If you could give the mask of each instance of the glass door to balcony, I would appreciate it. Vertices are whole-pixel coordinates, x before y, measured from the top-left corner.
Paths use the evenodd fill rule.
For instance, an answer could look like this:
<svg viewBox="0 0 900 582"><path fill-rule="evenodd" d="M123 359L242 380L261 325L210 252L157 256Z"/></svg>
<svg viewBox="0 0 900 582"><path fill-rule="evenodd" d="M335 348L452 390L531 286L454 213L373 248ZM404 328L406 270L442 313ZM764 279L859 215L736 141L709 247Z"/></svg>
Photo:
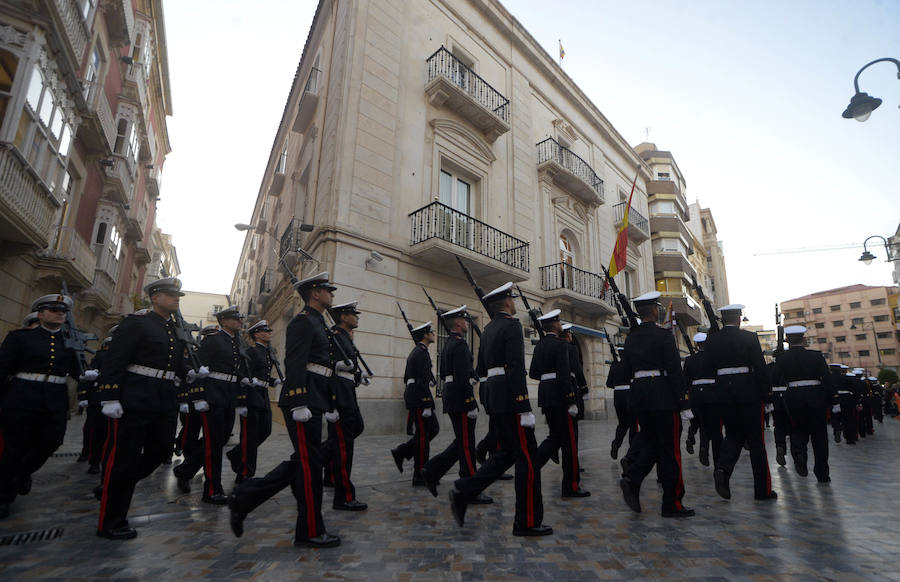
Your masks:
<svg viewBox="0 0 900 582"><path fill-rule="evenodd" d="M475 245L473 223L468 218L471 193L471 185L467 182L448 172L442 170L440 174L440 202L452 210L445 210L446 215L443 220L443 238L453 243L473 250Z"/></svg>
<svg viewBox="0 0 900 582"><path fill-rule="evenodd" d="M560 279L561 287L574 290L574 271L573 271L575 255L570 240L564 235L560 235L559 242L560 264L559 262L560 274Z"/></svg>

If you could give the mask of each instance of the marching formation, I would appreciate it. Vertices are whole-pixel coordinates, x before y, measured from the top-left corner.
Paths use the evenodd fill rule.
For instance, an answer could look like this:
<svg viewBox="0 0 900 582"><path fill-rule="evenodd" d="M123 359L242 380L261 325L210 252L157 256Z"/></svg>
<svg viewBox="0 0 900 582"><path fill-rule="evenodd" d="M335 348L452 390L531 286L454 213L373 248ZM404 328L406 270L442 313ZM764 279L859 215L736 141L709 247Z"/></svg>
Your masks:
<svg viewBox="0 0 900 582"><path fill-rule="evenodd" d="M99 474L97 535L120 541L138 536L127 520L135 485L179 453L184 459L172 469L180 492L190 493L194 477L202 471L202 502L230 507L230 529L240 538L254 510L289 485L297 503L295 546L336 547L341 538L328 532L322 510L324 485L333 487L332 509L355 512L367 510L351 481L355 441L365 430L356 388L369 383L373 373L352 339L361 314L356 301L334 305L335 287L327 272L292 282L305 306L287 325L283 371L271 343L273 330L261 319L242 333L243 316L235 305L217 312L218 327L200 330L196 340L180 314L181 281L163 278L144 287L151 307L126 317L111 329L89 366L84 358L84 337L71 320L72 299L63 293L36 299L22 329L10 332L0 348L0 519L8 516L16 497L32 491L32 476L64 441L68 409L67 376L78 380L78 404L86 410L82 456L91 474ZM624 504L641 513L640 485L655 467L662 490L661 515L678 519L695 515L684 503L681 445L683 423L689 423L685 450L692 455L699 434L699 462L713 468L710 483L721 497L729 500L731 475L743 450L749 451L755 500L775 501L764 440L766 417L772 413L777 464L785 465L788 450L798 475L808 475L808 443L812 444L813 472L819 483L828 483L829 416L835 442L852 444L873 433L874 420L882 421L880 386L862 370L827 363L820 352L807 349L802 325L783 328L789 348L780 347L767 367L756 334L740 329L743 305L728 305L715 312L703 298L711 328L690 338L681 330L691 353L682 364L674 333L660 325L659 291L628 300L612 285L618 305L631 325L623 347L609 343L612 359L606 385L612 389L618 424L609 452L614 460L625 445L620 483ZM513 479L515 492L514 536L545 536L554 532L544 521L541 473L550 459L561 466L559 496L583 499L591 494L582 485L578 427L588 386L579 349L558 309L542 315L511 282L485 293L460 262L490 320L481 330L464 305L443 311L427 296L446 335L435 371L429 351L438 334L431 321L414 327L398 303L413 342L403 376L408 439L389 451L401 474L411 461L412 484L438 497L438 483L456 464L458 477L447 491L450 514L463 527L468 506L494 503L485 492L496 480ZM258 449L273 432L269 388L279 391L278 402L294 453L262 476L257 476ZM540 338L526 367L523 327L517 315L517 298L522 300ZM430 444L440 430L436 401L440 399L454 436L447 448L431 457ZM538 381L537 403L550 433L540 444L535 437L536 416L528 393L527 378ZM226 496L222 476L223 452L234 474L234 489ZM223 451L237 419L239 444ZM487 422L487 436L476 444L476 423ZM468 344L470 329L481 339L475 354Z"/></svg>

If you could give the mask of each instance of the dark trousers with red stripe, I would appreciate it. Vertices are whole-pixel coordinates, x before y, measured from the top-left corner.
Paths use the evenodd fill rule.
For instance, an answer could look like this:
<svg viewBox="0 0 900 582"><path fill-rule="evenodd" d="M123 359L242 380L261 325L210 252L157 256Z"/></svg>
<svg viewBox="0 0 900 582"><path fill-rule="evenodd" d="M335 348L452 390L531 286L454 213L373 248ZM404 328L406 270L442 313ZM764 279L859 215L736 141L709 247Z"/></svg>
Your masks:
<svg viewBox="0 0 900 582"><path fill-rule="evenodd" d="M414 480L418 472L429 459L430 451L430 441L434 439L439 432L439 425L433 409L431 417L424 417L422 413L424 409L413 409L408 411L408 424L412 424L413 430L412 438L397 447L405 459L413 459L415 472L414 473Z"/></svg>
<svg viewBox="0 0 900 582"><path fill-rule="evenodd" d="M634 487L639 489L641 483L656 464L657 473L663 489L662 505L664 510L680 508L685 491L682 475L680 446L681 422L679 412L670 410L654 411L637 410L637 418L640 428L628 454L634 452L633 461L627 465L624 475L630 479Z"/></svg>
<svg viewBox="0 0 900 582"><path fill-rule="evenodd" d="M363 421L360 410L356 408L338 408L339 420L334 423L327 423L327 439L323 446L323 458L333 478L334 490L334 503L345 503L355 500L355 488L351 480L351 476L355 439L361 435L364 429Z"/></svg>
<svg viewBox="0 0 900 582"><path fill-rule="evenodd" d="M290 486L297 503L298 514L296 523L295 534L297 539L316 537L326 532L321 510L323 488L322 487L321 441L322 413L314 410L312 419L305 423L300 423L293 421L291 410L283 410L287 431L295 450L290 459L281 463L263 477L249 479L236 486L233 492L232 508L242 513L248 513L278 493L286 487Z"/></svg>
<svg viewBox="0 0 900 582"><path fill-rule="evenodd" d="M221 481L222 455L226 437L225 430L226 408L212 407L208 411L195 413L203 433L202 442L189 452L185 452L184 462L172 469L177 478L192 479L202 467L205 478L203 495L208 497L217 494L223 494L223 489Z"/></svg>
<svg viewBox="0 0 900 582"><path fill-rule="evenodd" d="M628 402L629 390L616 390L614 393L614 407L617 419L617 423L613 443L618 449L623 443L627 433L630 446L638 431L637 426L636 417Z"/></svg>
<svg viewBox="0 0 900 582"><path fill-rule="evenodd" d="M476 420L469 418L466 411L447 413L451 422L455 438L444 451L430 458L425 464L425 468L430 476L436 481L445 475L455 463L459 464L458 472L460 477L467 477L475 474L476 470L475 453L475 430Z"/></svg>
<svg viewBox="0 0 900 582"><path fill-rule="evenodd" d="M32 474L38 471L63 442L67 424L67 411L40 411L6 408L0 411L0 431L3 435L3 449L0 455L0 504L11 504L16 497L19 486L30 478Z"/></svg>
<svg viewBox="0 0 900 582"><path fill-rule="evenodd" d="M749 449L754 485L754 494L756 498L765 498L771 491L771 479L765 446L764 429L764 408L762 403L741 403L737 402L724 409L724 419L726 435L722 445L720 457L716 464L716 469L723 469L727 475L731 475L743 449L745 442Z"/></svg>
<svg viewBox="0 0 900 582"><path fill-rule="evenodd" d="M549 433L539 446L537 450L537 464L541 469L555 452L561 449L561 463L563 472L562 487L562 494L578 491L580 482L577 440L577 431L575 418L568 414L567 407L548 407L543 410L548 424Z"/></svg>
<svg viewBox="0 0 900 582"><path fill-rule="evenodd" d="M247 478L255 476L257 464L258 449L271 433L271 409L248 408L248 414L244 417L239 417L240 434L238 444L228 451L227 455L235 474L243 478Z"/></svg>
<svg viewBox="0 0 900 582"><path fill-rule="evenodd" d="M470 477L461 478L453 483L467 503L473 500L513 465L515 465L515 477L514 482L516 494L515 526L523 528L540 526L543 521L543 505L541 491L540 469L536 460L537 446L533 428L521 427L518 413L491 415L490 420L491 427L497 435L500 443L500 449Z"/></svg>
<svg viewBox="0 0 900 582"><path fill-rule="evenodd" d="M110 421L106 447L107 453L103 469L103 493L100 504L98 531L105 531L127 526L127 514L135 487L137 482L153 473L165 459L171 457L177 422L176 412L126 411L122 418Z"/></svg>
<svg viewBox="0 0 900 582"><path fill-rule="evenodd" d="M176 438L176 448L180 449L185 459L186 459L199 449L202 449L203 443L200 437L202 425L202 419L199 413L191 407L189 413L179 413L182 423L182 427Z"/></svg>
<svg viewBox="0 0 900 582"><path fill-rule="evenodd" d="M89 425L88 440L86 445L88 456L88 462L91 466L100 465L103 461L103 449L107 434L108 419L102 414L100 404L90 404L87 408L86 414L87 418L85 426Z"/></svg>

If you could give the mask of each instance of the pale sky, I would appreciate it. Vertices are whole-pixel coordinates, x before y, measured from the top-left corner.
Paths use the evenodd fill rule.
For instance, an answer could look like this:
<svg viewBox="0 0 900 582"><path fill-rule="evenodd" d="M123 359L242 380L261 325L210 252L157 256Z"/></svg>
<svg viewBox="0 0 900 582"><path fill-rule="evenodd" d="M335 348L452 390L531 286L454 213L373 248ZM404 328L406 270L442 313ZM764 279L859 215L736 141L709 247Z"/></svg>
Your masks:
<svg viewBox="0 0 900 582"><path fill-rule="evenodd" d="M773 328L774 303L817 291L853 284L892 285L891 269L879 240L869 248L879 258L868 267L857 261L867 235L892 236L900 221L897 169L900 164L900 83L892 63L878 63L861 74L860 89L885 101L865 124L840 117L853 94L853 76L866 63L880 57L900 58L900 1L717 2L644 0L640 2L504 0L504 5L555 59L560 38L566 52L563 68L633 147L648 136L661 150L671 150L687 181L686 200L711 208L724 247L731 301L746 304L750 322ZM168 48L175 115L168 121L173 150L165 164L158 221L163 231L173 233L186 289L228 293L244 237L232 224L249 221L265 167L315 9L315 0L256 0L251 11L243 0L165 1ZM847 250L754 256L761 251L858 244Z"/></svg>

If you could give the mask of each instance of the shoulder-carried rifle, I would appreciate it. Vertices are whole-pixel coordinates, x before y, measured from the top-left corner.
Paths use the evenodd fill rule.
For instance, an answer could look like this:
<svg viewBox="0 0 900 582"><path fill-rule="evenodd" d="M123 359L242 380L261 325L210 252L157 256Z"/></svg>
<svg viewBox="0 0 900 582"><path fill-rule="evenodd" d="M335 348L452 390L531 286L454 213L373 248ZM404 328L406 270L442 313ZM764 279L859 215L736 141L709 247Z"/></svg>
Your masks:
<svg viewBox="0 0 900 582"><path fill-rule="evenodd" d="M683 340L690 354L694 355L696 352L695 348L688 334L682 321L678 319L676 314L673 311L673 319L676 325L679 330Z"/></svg>
<svg viewBox="0 0 900 582"><path fill-rule="evenodd" d="M701 300L710 323L709 330L712 333L716 332L720 330L719 320L711 303L705 295L702 288L698 282L695 275L692 275L692 285Z"/></svg>
<svg viewBox="0 0 900 582"><path fill-rule="evenodd" d="M284 381L284 376L277 358L277 352L275 348L270 345L267 348L280 381L283 383Z"/></svg>
<svg viewBox="0 0 900 582"><path fill-rule="evenodd" d="M518 285L515 286L531 319L532 323L538 334L539 338L543 339L545 335L543 328L538 318L542 314L540 310L536 309L532 309L526 297Z"/></svg>
<svg viewBox="0 0 900 582"><path fill-rule="evenodd" d="M66 314L65 321L61 329L65 347L74 351L76 355L80 374L84 374L88 367L85 355L85 352L93 354L97 352L87 346L87 341L95 341L98 339L96 335L82 332L75 324L72 310L66 310ZM62 280L62 295L69 296L66 282Z"/></svg>
<svg viewBox="0 0 900 582"><path fill-rule="evenodd" d="M413 340L414 344L418 343L414 336L413 329L414 329L401 305L397 301L397 305L405 322L410 335ZM432 370L429 370L430 376L430 380L436 387L438 384L436 378L435 378Z"/></svg>
<svg viewBox="0 0 900 582"><path fill-rule="evenodd" d="M605 336L611 351L611 355L613 363L617 363L619 361L619 357L615 346L612 341L608 332L604 327Z"/></svg>
<svg viewBox="0 0 900 582"><path fill-rule="evenodd" d="M188 351L188 354L192 369L196 372L202 366L197 355L197 347L191 332L191 327L185 321L179 309L174 313L175 323L176 323L175 330L176 337L184 343Z"/></svg>
<svg viewBox="0 0 900 582"><path fill-rule="evenodd" d="M619 289L613 277L611 277L607 268L601 265L606 280L609 284L619 305L621 306L620 315L623 310L625 314L625 320L632 329L636 328L638 325L637 317L632 308L629 301Z"/></svg>
<svg viewBox="0 0 900 582"><path fill-rule="evenodd" d="M370 368L365 360L363 356L356 347L351 336L350 341L351 348L359 363L365 371L369 376L374 376ZM335 322L329 311L327 314L329 325L333 328L338 327ZM338 341L335 339L336 343Z"/></svg>
<svg viewBox="0 0 900 582"><path fill-rule="evenodd" d="M774 354L777 355L784 351L784 338L785 340L784 328L782 324L782 314L780 311L777 302L775 305L775 315L777 334L777 344L774 350Z"/></svg>
<svg viewBox="0 0 900 582"><path fill-rule="evenodd" d="M486 312L488 317L492 317L492 313L488 308L484 301L485 292L476 282L470 271L457 255L456 259L473 289Z"/></svg>
<svg viewBox="0 0 900 582"><path fill-rule="evenodd" d="M435 302L426 289L423 287L422 289L435 312L437 317L441 322L448 335L452 332L451 331L447 323L442 317L446 310L439 309ZM480 338L481 336L481 331L478 325L469 317L467 319L476 335Z"/></svg>

